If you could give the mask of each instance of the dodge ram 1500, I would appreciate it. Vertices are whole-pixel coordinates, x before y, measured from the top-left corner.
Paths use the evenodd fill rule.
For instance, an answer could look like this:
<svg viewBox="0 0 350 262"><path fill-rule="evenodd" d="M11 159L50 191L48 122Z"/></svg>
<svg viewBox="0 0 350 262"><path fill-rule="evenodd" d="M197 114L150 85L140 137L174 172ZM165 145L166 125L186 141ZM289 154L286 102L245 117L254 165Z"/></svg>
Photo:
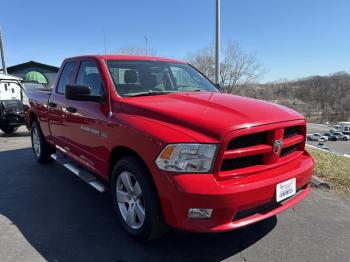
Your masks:
<svg viewBox="0 0 350 262"><path fill-rule="evenodd" d="M314 161L305 149L306 125L304 117L291 109L274 104L224 93L195 68L185 62L169 59L152 57L111 55L72 57L64 61L52 91L40 90L27 90L30 106L26 116L27 126L31 132L33 152L38 162L45 163L55 159L101 193L109 189L118 219L125 230L135 238L146 241L161 236L170 227L193 232L218 232L232 230L270 217L294 205L305 197L310 191L310 179L313 173Z"/></svg>

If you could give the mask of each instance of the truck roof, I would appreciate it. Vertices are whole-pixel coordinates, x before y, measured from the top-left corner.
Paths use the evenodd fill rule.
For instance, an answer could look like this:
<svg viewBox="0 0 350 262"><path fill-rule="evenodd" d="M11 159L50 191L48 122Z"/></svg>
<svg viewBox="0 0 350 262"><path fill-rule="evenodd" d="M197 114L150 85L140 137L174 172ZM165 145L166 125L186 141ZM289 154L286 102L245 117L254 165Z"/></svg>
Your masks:
<svg viewBox="0 0 350 262"><path fill-rule="evenodd" d="M111 55L87 55L74 57L68 58L66 59L83 58L93 57L96 58L101 58L105 60L135 60L154 61L159 61L177 63L186 64L186 62L184 61L174 59L158 57L154 56L140 56L132 55L115 54Z"/></svg>

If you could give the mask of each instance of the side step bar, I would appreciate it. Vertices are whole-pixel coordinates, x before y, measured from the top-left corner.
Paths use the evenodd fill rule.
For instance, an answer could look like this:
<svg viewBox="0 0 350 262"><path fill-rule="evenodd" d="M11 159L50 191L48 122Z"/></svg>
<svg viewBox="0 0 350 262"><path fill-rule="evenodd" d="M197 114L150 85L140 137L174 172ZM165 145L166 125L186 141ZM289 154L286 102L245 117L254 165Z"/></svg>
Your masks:
<svg viewBox="0 0 350 262"><path fill-rule="evenodd" d="M102 193L103 192L107 191L107 187L102 183L98 181L96 177L86 170L81 168L66 157L59 153L56 153L51 155L51 159L52 158L65 167L85 182L97 190Z"/></svg>

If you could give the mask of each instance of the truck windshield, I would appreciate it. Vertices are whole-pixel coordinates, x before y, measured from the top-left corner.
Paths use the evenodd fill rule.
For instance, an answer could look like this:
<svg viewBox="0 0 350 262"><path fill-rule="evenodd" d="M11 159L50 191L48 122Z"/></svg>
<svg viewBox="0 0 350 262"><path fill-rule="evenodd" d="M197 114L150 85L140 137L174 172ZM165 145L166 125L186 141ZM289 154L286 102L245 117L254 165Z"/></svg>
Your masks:
<svg viewBox="0 0 350 262"><path fill-rule="evenodd" d="M130 61L112 60L108 60L107 65L116 90L119 95L125 97L159 95L177 92L194 92L198 91L213 92L218 92L217 87L196 70L187 64L174 63L159 61L144 61L134 60Z"/></svg>

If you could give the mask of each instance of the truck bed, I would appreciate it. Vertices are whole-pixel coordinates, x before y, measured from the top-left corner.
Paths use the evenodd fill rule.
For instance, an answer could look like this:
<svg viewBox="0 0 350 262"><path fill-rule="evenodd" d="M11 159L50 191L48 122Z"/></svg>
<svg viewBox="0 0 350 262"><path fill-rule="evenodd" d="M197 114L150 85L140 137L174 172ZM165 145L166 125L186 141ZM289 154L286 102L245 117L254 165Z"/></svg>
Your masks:
<svg viewBox="0 0 350 262"><path fill-rule="evenodd" d="M52 90L52 89L45 88L41 88L39 89L28 89L27 88L26 93L27 98L28 96L29 102L35 102L43 105L47 105L49 97L50 97Z"/></svg>
<svg viewBox="0 0 350 262"><path fill-rule="evenodd" d="M42 131L47 140L50 140L51 138L50 130L48 124L48 103L52 90L53 89L41 88L39 89L27 89L26 91L26 95L28 98L29 104L29 108L30 108L32 113L34 113L36 117L40 120L39 123ZM30 129L30 118L27 117L26 126L27 124L28 129Z"/></svg>

